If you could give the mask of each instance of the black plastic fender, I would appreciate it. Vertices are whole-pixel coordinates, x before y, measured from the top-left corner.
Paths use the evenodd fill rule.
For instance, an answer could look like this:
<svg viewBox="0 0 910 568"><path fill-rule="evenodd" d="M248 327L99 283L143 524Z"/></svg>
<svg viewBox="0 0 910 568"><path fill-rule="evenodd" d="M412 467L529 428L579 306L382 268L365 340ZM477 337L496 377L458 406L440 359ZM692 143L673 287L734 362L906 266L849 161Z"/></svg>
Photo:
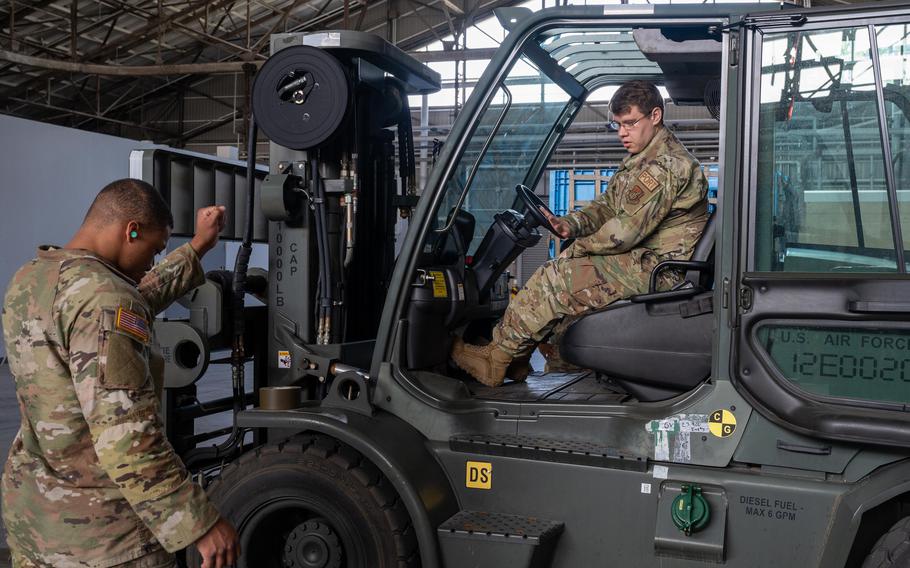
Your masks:
<svg viewBox="0 0 910 568"><path fill-rule="evenodd" d="M862 520L863 514L890 500L910 492L910 460L903 460L879 467L859 480L852 488L848 489L838 501L829 525L829 535L838 535L833 544L825 547L820 566L844 566Z"/></svg>
<svg viewBox="0 0 910 568"><path fill-rule="evenodd" d="M379 411L369 416L334 408L315 408L303 410L279 411L249 410L237 414L238 426L245 428L283 429L289 435L312 431L331 436L355 449L379 468L398 493L410 516L419 544L421 564L424 568L434 568L441 565L435 528L458 511L457 500L443 469L427 447L425 437L405 422L390 413Z"/></svg>

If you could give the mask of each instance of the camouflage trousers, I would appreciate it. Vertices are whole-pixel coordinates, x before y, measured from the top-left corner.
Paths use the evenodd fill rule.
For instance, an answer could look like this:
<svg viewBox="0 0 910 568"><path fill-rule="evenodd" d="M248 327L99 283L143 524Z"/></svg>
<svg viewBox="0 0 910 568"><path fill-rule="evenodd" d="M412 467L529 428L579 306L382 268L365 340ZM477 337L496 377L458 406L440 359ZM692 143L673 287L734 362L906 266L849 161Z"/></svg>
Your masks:
<svg viewBox="0 0 910 568"><path fill-rule="evenodd" d="M112 566L111 568L177 568L176 560L174 554L168 552L160 548L159 550L139 558ZM53 568L49 565L41 564L36 563L13 552L12 555L12 564L13 568Z"/></svg>
<svg viewBox="0 0 910 568"><path fill-rule="evenodd" d="M512 300L500 322L494 330L494 341L505 351L515 358L529 354L537 344L552 333L551 343L558 344L562 336L573 321L584 314L602 309L615 301L648 291L650 273L660 260L655 254L645 249L637 249L624 254L604 256L585 256L573 257L571 247L558 257L545 263L536 271ZM659 289L667 289L680 279L673 271L663 271L659 284Z"/></svg>

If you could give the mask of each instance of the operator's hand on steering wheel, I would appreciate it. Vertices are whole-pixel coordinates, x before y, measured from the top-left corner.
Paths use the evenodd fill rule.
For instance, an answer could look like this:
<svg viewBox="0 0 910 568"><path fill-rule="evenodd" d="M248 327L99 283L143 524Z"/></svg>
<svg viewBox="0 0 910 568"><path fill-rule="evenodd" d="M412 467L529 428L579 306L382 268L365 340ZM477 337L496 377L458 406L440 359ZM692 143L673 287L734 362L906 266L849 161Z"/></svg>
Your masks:
<svg viewBox="0 0 910 568"><path fill-rule="evenodd" d="M571 234L571 227L567 222L560 217L558 217L553 214L547 209L543 207L538 208L547 219L556 234L563 238L568 238Z"/></svg>

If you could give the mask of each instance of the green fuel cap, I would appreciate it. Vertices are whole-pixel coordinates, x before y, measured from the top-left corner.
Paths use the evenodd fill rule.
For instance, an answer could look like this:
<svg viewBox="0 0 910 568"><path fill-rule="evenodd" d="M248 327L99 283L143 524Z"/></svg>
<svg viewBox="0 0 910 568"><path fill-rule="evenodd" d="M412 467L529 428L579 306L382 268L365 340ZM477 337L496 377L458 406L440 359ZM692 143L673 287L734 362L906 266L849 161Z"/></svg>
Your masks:
<svg viewBox="0 0 910 568"><path fill-rule="evenodd" d="M672 501L671 512L672 520L677 528L684 532L687 536L704 528L710 520L710 508L708 503L702 495L701 487L694 485L682 485L680 494Z"/></svg>

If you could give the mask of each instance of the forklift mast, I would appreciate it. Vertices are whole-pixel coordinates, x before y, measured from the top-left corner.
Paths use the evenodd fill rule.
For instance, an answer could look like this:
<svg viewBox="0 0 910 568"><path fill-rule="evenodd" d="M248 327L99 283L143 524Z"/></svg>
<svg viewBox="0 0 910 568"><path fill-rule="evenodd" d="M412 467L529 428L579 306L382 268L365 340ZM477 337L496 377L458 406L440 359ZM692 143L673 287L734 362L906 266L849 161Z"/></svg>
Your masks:
<svg viewBox="0 0 910 568"><path fill-rule="evenodd" d="M270 174L262 185L261 204L269 222L269 322L270 384L288 384L320 364L321 356L339 357L349 364L367 369L395 257L395 229L399 218L407 218L417 201L412 129L407 95L438 91L439 76L384 40L362 32L340 31L311 34L280 34L272 37L272 56L258 73L253 93L254 118L270 141ZM324 368L309 375L326 377Z"/></svg>

